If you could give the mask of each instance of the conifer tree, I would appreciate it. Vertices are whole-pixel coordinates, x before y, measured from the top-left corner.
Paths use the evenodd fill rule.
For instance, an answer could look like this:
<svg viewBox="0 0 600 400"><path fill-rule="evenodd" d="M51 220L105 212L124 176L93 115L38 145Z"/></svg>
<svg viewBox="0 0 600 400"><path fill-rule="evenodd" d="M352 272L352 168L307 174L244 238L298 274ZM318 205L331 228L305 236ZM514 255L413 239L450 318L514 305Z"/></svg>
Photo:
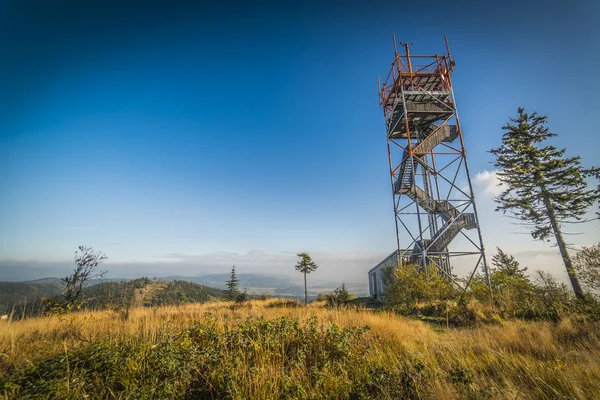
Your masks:
<svg viewBox="0 0 600 400"><path fill-rule="evenodd" d="M497 253L493 256L490 271L490 280L493 293L494 302L499 310L503 310L509 315L516 316L520 309L531 303L531 300L534 295L534 287L526 272L527 268L522 268L517 260L513 256L506 253L501 249L497 247Z"/></svg>
<svg viewBox="0 0 600 400"><path fill-rule="evenodd" d="M503 128L504 132L501 146L490 151L495 157L494 167L501 169L497 175L505 190L494 200L499 204L495 211L508 212L523 225L528 226L534 239L551 242L552 236L558 247L576 297L583 298L583 292L576 276L563 234L563 225L576 222L584 222L584 214L600 197L600 192L597 188L589 189L585 177L598 175L598 168L586 169L582 167L580 157L565 157L565 149L558 150L555 146L546 144L546 140L555 136L546 125L547 116L540 116L536 113L526 114L523 108L519 108L517 118L511 118Z"/></svg>
<svg viewBox="0 0 600 400"><path fill-rule="evenodd" d="M298 262L295 267L298 271L304 274L305 298L305 306L307 303L307 284L306 275L311 272L315 271L318 267L316 263L313 262L311 258L308 254L303 252L296 255L301 258Z"/></svg>
<svg viewBox="0 0 600 400"><path fill-rule="evenodd" d="M227 290L226 295L226 300L232 301L237 299L240 294L239 289L239 280L236 275L235 270L235 266L233 266L231 272L230 278L226 283Z"/></svg>
<svg viewBox="0 0 600 400"><path fill-rule="evenodd" d="M512 276L525 277L525 272L528 268L520 268L519 262L511 255L506 254L503 250L497 247L498 253L493 256L492 261L492 267L501 272L507 276Z"/></svg>

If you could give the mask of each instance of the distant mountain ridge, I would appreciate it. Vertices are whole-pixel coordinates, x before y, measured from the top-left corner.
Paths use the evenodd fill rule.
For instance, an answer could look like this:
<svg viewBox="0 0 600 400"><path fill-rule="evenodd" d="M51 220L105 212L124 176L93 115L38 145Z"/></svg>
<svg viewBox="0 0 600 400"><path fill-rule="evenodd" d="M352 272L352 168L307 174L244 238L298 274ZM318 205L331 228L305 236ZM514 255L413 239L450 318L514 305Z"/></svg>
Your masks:
<svg viewBox="0 0 600 400"><path fill-rule="evenodd" d="M13 282L16 283L22 283L39 285L40 284L44 284L63 285L62 278L52 277L44 278L19 282ZM104 282L109 281L119 282L132 280L128 278L103 278L101 279L93 279L89 281L89 285L95 285L100 284Z"/></svg>
<svg viewBox="0 0 600 400"><path fill-rule="evenodd" d="M23 281L18 283L23 283L39 285L46 284L58 285L62 285L63 283L61 278L53 277L46 277L48 278L44 278L32 280Z"/></svg>
<svg viewBox="0 0 600 400"><path fill-rule="evenodd" d="M240 288L249 288L271 289L288 287L292 285L290 278L285 277L251 273L243 273L241 274L237 274L239 281ZM226 283L230 278L230 273L224 274L206 274L198 276L170 276L159 278L160 280L169 281L177 280L188 281L204 285L223 289L226 287Z"/></svg>

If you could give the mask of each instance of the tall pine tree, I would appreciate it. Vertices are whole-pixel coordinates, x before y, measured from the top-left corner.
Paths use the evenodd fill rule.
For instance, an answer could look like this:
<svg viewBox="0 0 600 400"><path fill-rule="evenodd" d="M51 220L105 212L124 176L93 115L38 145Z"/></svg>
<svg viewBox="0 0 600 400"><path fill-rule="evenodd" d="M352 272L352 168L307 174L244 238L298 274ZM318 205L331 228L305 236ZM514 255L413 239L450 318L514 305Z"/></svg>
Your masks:
<svg viewBox="0 0 600 400"><path fill-rule="evenodd" d="M554 146L546 144L546 140L557 135L550 132L546 124L547 117L525 113L524 108L519 108L517 118L511 118L503 128L504 132L502 146L490 151L496 158L494 166L500 169L497 175L505 190L494 200L499 204L495 211L507 212L530 228L534 239L549 241L553 237L559 249L573 289L579 298L583 298L583 291L573 269L572 261L564 239L562 230L563 224L583 221L585 212L600 198L600 192L597 188L589 189L584 177L597 175L598 168L586 169L582 167L580 157L564 157L565 149L559 150Z"/></svg>
<svg viewBox="0 0 600 400"><path fill-rule="evenodd" d="M239 290L239 280L236 275L235 270L235 266L233 266L231 272L230 278L226 283L227 290L226 293L226 300L230 300L231 301L236 300L240 293Z"/></svg>
<svg viewBox="0 0 600 400"><path fill-rule="evenodd" d="M305 298L305 306L307 303L307 282L306 275L311 272L315 271L319 267L314 262L308 253L302 253L296 254L300 259L295 267L298 271L304 274Z"/></svg>

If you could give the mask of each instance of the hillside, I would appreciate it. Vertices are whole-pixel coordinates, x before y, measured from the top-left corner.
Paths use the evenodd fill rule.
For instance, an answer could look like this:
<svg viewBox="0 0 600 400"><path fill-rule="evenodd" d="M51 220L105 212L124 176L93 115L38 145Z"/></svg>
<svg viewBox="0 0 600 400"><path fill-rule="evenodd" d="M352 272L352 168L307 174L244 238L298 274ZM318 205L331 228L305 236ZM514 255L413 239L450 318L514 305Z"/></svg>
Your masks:
<svg viewBox="0 0 600 400"><path fill-rule="evenodd" d="M223 297L224 291L185 281L174 281L170 282L154 281L147 278L139 278L134 280L122 281L106 281L92 285L84 289L82 296L84 307L92 309L119 308L127 308L142 306L162 306L198 302L205 302ZM46 309L40 299L60 296L64 286L58 283L10 282L0 282L0 311L4 314L14 313L14 318L39 315ZM54 281L52 277L38 282Z"/></svg>
<svg viewBox="0 0 600 400"><path fill-rule="evenodd" d="M0 282L0 313L4 315L13 312L19 315L37 313L41 308L41 299L47 297L53 297L59 295L62 290L62 285L54 283L50 284L46 283L39 284L22 282Z"/></svg>
<svg viewBox="0 0 600 400"><path fill-rule="evenodd" d="M325 309L320 302L305 308L289 300L252 301L232 309L231 303L188 304L177 307L135 308L123 319L113 311L81 312L65 318L50 317L0 324L0 391L8 399L39 398L146 398L150 399L201 398L263 399L477 399L592 399L600 397L600 324L566 319L558 323L512 321L466 329L455 329L429 325L386 312L372 312L362 309Z"/></svg>
<svg viewBox="0 0 600 400"><path fill-rule="evenodd" d="M64 285L61 279L56 277L49 277L21 282L0 282L0 312L2 315L14 313L15 317L21 317L33 315L37 315L43 311L44 307L41 301L44 298L49 298L59 296L64 289ZM89 282L89 287L86 291L97 285L108 281L104 280L94 279ZM124 281L122 279L115 279L114 282Z"/></svg>
<svg viewBox="0 0 600 400"><path fill-rule="evenodd" d="M147 278L140 278L123 282L105 282L87 288L84 293L84 301L90 309L101 309L109 307L124 307L159 306L178 305L186 303L199 303L222 298L224 291L185 281L174 281L168 282L151 280Z"/></svg>

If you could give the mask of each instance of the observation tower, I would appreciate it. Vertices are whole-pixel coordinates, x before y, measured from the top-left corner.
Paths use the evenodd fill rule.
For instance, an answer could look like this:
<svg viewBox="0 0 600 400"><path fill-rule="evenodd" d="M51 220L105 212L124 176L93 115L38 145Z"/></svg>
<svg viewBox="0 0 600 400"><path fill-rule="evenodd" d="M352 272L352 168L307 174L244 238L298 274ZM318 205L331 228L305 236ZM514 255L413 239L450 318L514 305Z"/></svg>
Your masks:
<svg viewBox="0 0 600 400"><path fill-rule="evenodd" d="M380 104L384 115L389 163L389 173L393 199L397 244L397 248L386 258L369 271L369 287L372 298L381 298L383 292L382 267L409 263L427 272L433 268L466 290L475 272L481 266L489 282L487 265L463 137L453 90L451 76L455 66L446 37L446 55L411 55L411 44L400 42L405 54L398 54L397 44L394 37L395 57L389 73L383 82L378 83ZM470 274L466 283L459 283L453 275L453 265L460 256L461 269L467 267Z"/></svg>

